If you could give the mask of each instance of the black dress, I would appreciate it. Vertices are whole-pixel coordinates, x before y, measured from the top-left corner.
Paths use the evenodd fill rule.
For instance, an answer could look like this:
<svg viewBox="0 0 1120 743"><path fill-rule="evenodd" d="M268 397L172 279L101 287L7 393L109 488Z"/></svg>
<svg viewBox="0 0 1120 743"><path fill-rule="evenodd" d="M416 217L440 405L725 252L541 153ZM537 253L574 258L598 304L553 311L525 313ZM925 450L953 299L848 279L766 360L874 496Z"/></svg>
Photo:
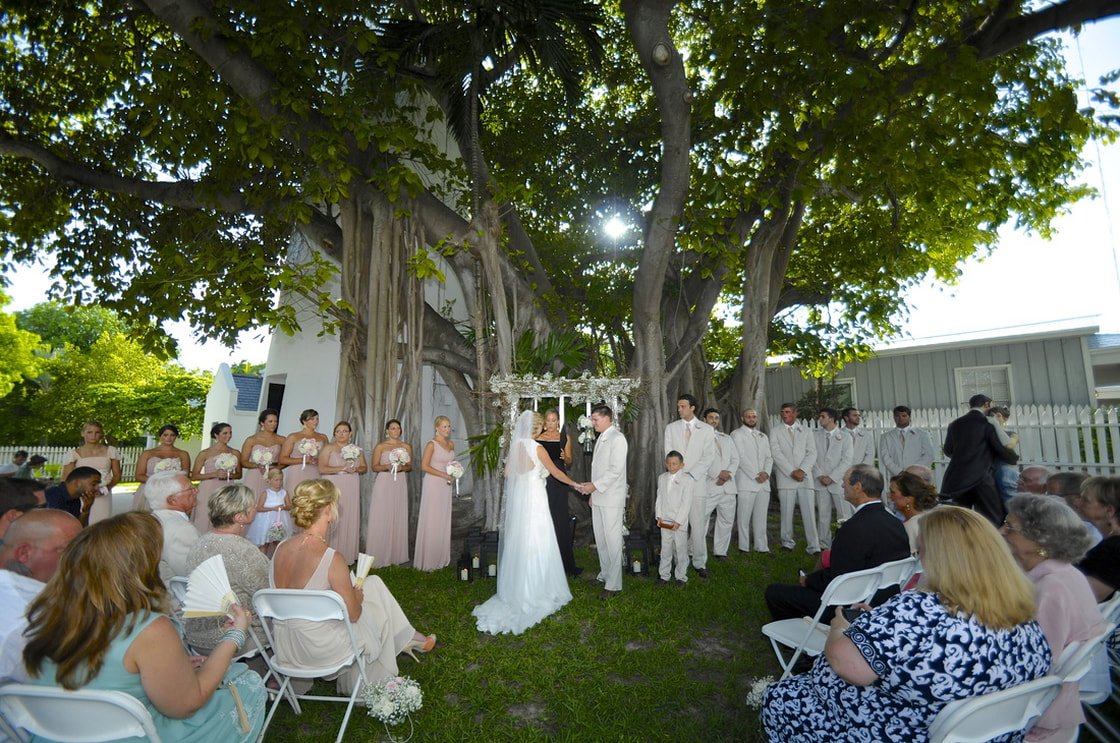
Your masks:
<svg viewBox="0 0 1120 743"><path fill-rule="evenodd" d="M550 512L565 572L569 575L576 575L579 571L574 562L572 525L568 505L568 485L549 475L546 481L546 487ZM567 433L561 429L559 441L537 441L546 451L557 468L566 474L567 470L561 454L567 441Z"/></svg>

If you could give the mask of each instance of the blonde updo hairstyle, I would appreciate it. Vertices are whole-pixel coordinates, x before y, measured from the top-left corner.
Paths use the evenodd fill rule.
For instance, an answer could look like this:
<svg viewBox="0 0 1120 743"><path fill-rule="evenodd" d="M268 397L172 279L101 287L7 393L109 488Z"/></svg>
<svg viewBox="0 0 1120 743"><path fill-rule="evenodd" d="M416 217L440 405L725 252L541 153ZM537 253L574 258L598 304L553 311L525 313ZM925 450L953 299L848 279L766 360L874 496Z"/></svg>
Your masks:
<svg viewBox="0 0 1120 743"><path fill-rule="evenodd" d="M340 499L340 492L336 484L330 481L322 478L304 480L296 486L292 500L292 507L291 514L295 525L302 529L307 529L318 520L324 508L332 508L337 515L337 505Z"/></svg>

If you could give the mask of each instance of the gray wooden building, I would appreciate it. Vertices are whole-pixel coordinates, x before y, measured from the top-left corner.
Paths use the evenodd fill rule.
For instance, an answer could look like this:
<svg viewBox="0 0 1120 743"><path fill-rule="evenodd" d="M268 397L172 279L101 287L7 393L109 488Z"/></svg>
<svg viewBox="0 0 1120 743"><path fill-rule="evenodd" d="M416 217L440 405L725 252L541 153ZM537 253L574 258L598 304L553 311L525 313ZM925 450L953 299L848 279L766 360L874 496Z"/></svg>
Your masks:
<svg viewBox="0 0 1120 743"><path fill-rule="evenodd" d="M1120 403L1120 336L1098 335L1096 326L1091 326L990 338L966 338L923 344L901 344L879 349L871 359L845 366L834 383L848 388L854 405L865 410L889 410L902 403L912 408L953 408L964 411L971 395L984 392L999 404L1094 406ZM770 365L766 373L766 395L768 410L776 412L782 402L800 399L815 386L815 381L803 378L799 368L788 365Z"/></svg>

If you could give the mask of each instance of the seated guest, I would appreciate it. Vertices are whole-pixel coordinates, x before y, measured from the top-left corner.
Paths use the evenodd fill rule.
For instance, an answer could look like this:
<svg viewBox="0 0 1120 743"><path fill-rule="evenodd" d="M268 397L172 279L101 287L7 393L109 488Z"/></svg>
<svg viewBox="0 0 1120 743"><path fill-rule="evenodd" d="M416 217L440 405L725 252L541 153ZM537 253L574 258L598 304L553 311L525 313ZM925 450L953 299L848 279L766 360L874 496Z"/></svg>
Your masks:
<svg viewBox="0 0 1120 743"><path fill-rule="evenodd" d="M245 531L256 515L256 498L252 490L243 485L235 484L220 488L209 500L208 507L211 530L200 537L189 550L186 560L187 576L203 562L215 555L222 555L230 585L242 606L251 606L253 593L269 586L269 561L256 546L244 538ZM197 617L184 619L185 636L192 647L210 649L215 647L224 633L224 617ZM253 617L254 631L263 640L259 617Z"/></svg>
<svg viewBox="0 0 1120 743"><path fill-rule="evenodd" d="M326 544L327 529L338 516L339 488L325 478L301 481L295 488L292 513L295 524L305 531L284 541L278 546L273 559L271 580L273 587L315 590L333 590L343 598L360 648L367 678L373 682L398 674L396 656L400 653L428 652L435 646L435 635L425 637L413 628L396 600L378 576L369 574L362 589L352 586L349 569L340 554ZM348 634L338 621L318 622L299 620L285 620L274 623L274 650L285 663L300 666L321 666L348 655L351 650ZM338 692L349 695L359 680L358 670L352 666L342 672L337 679Z"/></svg>
<svg viewBox="0 0 1120 743"><path fill-rule="evenodd" d="M99 522L81 532L63 552L57 572L28 610L29 628L23 659L35 684L127 692L150 711L161 740L182 742L219 743L256 740L262 726L267 695L259 676L231 660L245 640L250 614L239 605L234 605L227 632L209 657L196 669L169 614L169 598L158 572L162 533L159 522L148 514L129 512ZM242 710L249 725L246 731L238 721Z"/></svg>
<svg viewBox="0 0 1120 743"><path fill-rule="evenodd" d="M45 494L47 507L66 511L86 524L88 520L89 509L100 490L101 480L101 473L93 467L81 466L73 469L61 484L46 489Z"/></svg>
<svg viewBox="0 0 1120 743"><path fill-rule="evenodd" d="M46 458L41 455L36 454L31 456L28 461L21 465L13 476L16 478L33 479L35 471L40 469L46 462Z"/></svg>
<svg viewBox="0 0 1120 743"><path fill-rule="evenodd" d="M1042 630L1034 619L1035 603L1032 585L1013 560L1007 545L986 518L965 508L943 505L928 512L919 523L924 580L919 589L901 593L849 623L837 609L825 647L809 672L768 686L762 701L762 722L770 741L806 743L856 740L893 743L928 741L928 725L948 702L1011 687L1046 675L1051 663L1051 654Z"/></svg>
<svg viewBox="0 0 1120 743"><path fill-rule="evenodd" d="M1057 664L1064 650L1072 643L1085 641L1099 636L1104 630L1103 619L1087 579L1071 564L1083 558L1089 544L1089 536L1080 518L1060 498L1034 495L1018 495L1007 502L1009 512L1000 530L1008 544L1014 557L1035 586L1037 603L1036 617L1051 649L1053 666ZM1065 684L1060 694L1030 731L1029 741L1066 741L1075 739L1077 726L1084 721L1079 695L1079 683Z"/></svg>
<svg viewBox="0 0 1120 743"><path fill-rule="evenodd" d="M1078 503L1081 497L1081 489L1084 482L1090 476L1083 472L1064 471L1052 474L1046 479L1045 494L1061 496L1069 507L1079 514ZM1098 544L1103 538L1097 527L1090 522L1083 519L1082 523L1086 525L1091 539L1090 549Z"/></svg>
<svg viewBox="0 0 1120 743"><path fill-rule="evenodd" d="M802 577L799 585L772 584L766 588L765 596L772 618L776 620L813 615L819 606L822 593L832 579L839 575L875 567L883 563L910 557L909 540L905 529L898 519L886 512L881 500L882 478L877 469L863 464L849 468L842 482L845 500L855 508L854 514L840 526L833 541L829 566Z"/></svg>
<svg viewBox="0 0 1120 743"><path fill-rule="evenodd" d="M1086 576L1098 602L1106 601L1120 586L1120 477L1097 477L1089 477L1083 482L1081 495L1075 508L1083 518L1091 522L1103 537L1102 541L1090 550L1077 566Z"/></svg>
<svg viewBox="0 0 1120 743"><path fill-rule="evenodd" d="M13 522L20 518L26 513L39 507L40 503L32 490L22 487L14 486L10 478L0 479L0 540L4 539L7 530Z"/></svg>
<svg viewBox="0 0 1120 743"><path fill-rule="evenodd" d="M10 680L28 681L22 661L24 643L23 632L27 625L25 613L27 606L40 592L56 571L59 557L63 549L82 528L78 520L66 513L53 510L32 510L13 523L0 550L0 683Z"/></svg>
<svg viewBox="0 0 1120 743"><path fill-rule="evenodd" d="M934 477L933 470L928 466L917 464L919 465L911 465L905 468L904 472L912 474L918 477L925 482L931 485L934 485Z"/></svg>
<svg viewBox="0 0 1120 743"><path fill-rule="evenodd" d="M188 576L187 555L200 536L190 519L191 512L195 507L198 490L182 471L169 471L154 474L146 483L145 494L152 512L159 522L163 530L162 551L159 563L159 573L165 584L174 576Z"/></svg>
<svg viewBox="0 0 1120 743"><path fill-rule="evenodd" d="M889 497L894 509L903 520L903 525L909 539L911 554L916 556L918 552L918 523L921 516L938 504L938 494L933 486L910 472L905 471L891 478L890 484Z"/></svg>
<svg viewBox="0 0 1120 743"><path fill-rule="evenodd" d="M10 477L16 474L20 467L24 465L28 458L28 451L20 450L14 454L11 462L0 465L0 477Z"/></svg>

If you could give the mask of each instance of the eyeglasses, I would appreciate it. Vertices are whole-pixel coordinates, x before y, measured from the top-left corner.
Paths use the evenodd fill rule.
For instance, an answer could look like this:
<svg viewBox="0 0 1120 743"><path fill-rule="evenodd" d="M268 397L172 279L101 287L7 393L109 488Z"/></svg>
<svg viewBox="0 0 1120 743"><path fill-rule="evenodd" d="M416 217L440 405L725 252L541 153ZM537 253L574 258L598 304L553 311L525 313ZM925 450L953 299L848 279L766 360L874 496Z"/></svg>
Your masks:
<svg viewBox="0 0 1120 743"><path fill-rule="evenodd" d="M1002 524L1002 528L1003 528L1009 531L1014 531L1022 533L1022 528L1014 526L1009 520L1005 519Z"/></svg>

